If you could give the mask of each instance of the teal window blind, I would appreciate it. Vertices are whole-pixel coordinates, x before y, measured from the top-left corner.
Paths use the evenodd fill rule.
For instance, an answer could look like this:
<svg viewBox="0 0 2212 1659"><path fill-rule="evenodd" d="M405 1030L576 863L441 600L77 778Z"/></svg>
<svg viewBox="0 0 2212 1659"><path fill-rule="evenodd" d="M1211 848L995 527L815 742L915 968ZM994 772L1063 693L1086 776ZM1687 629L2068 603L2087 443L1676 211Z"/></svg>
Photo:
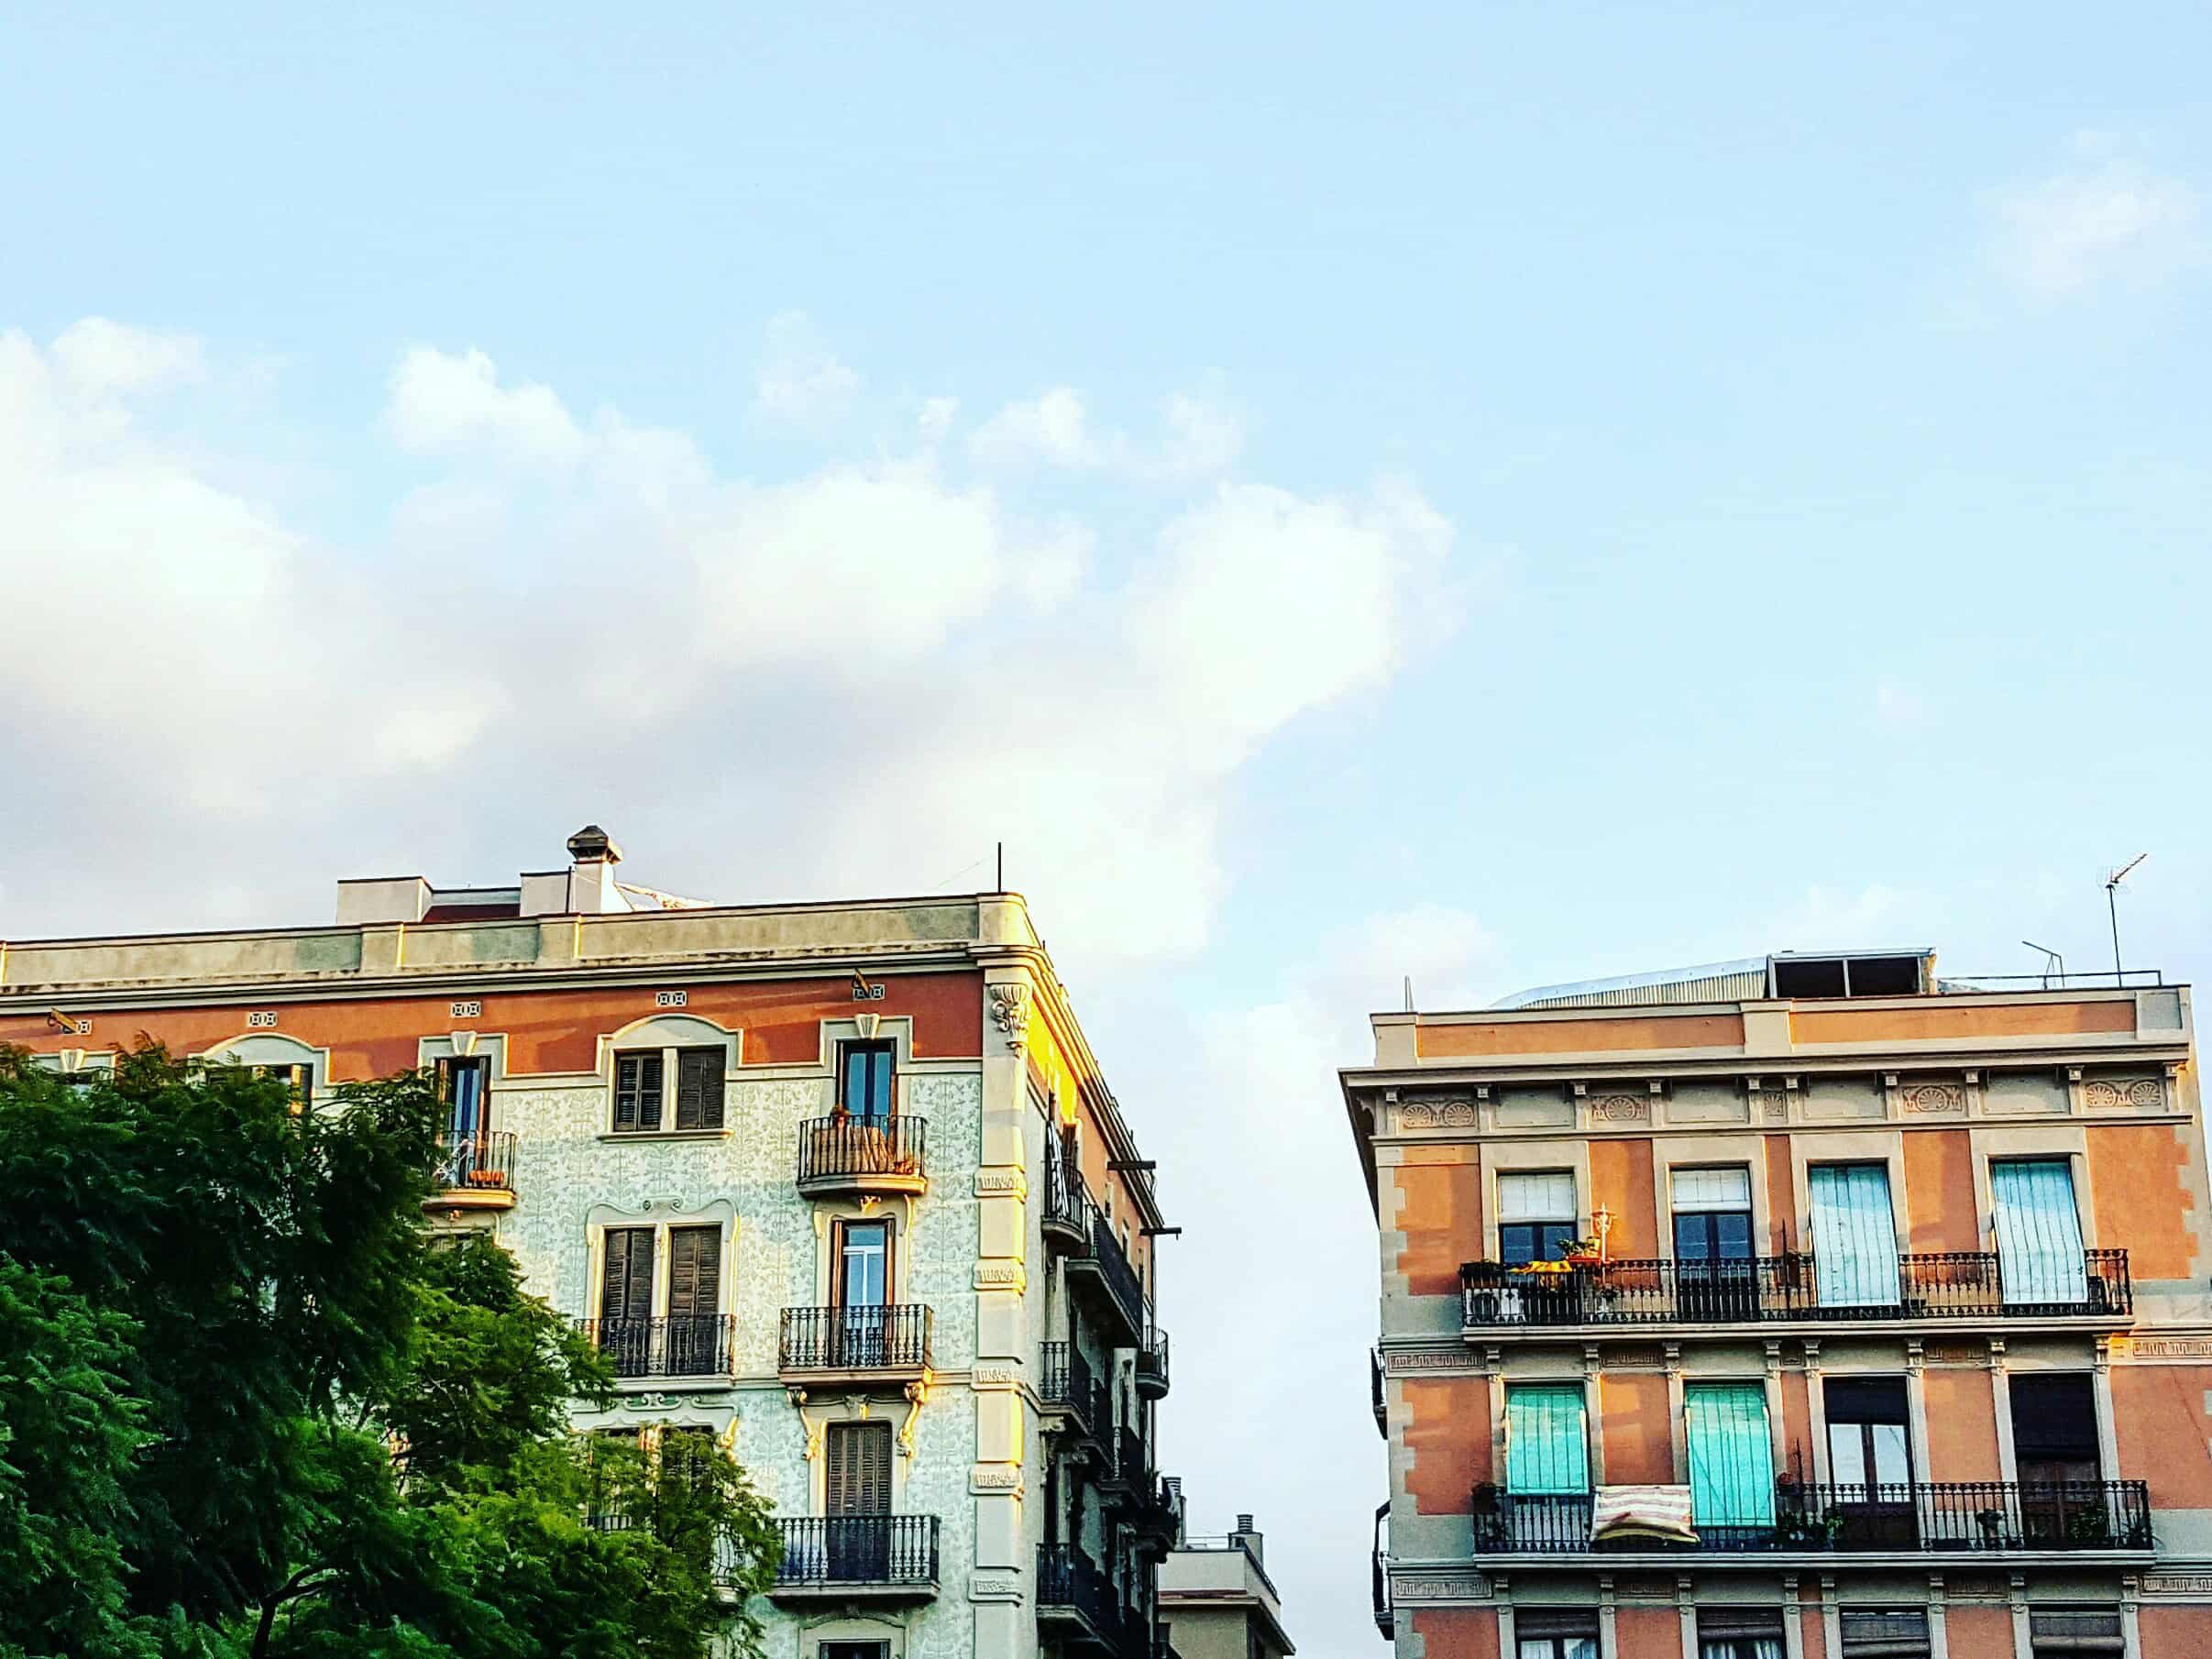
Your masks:
<svg viewBox="0 0 2212 1659"><path fill-rule="evenodd" d="M1886 1165L1877 1164L1817 1165L1808 1170L1812 1243L1821 1306L1898 1306L1900 1301L1897 1239Z"/></svg>
<svg viewBox="0 0 2212 1659"><path fill-rule="evenodd" d="M1515 1495L1580 1494L1590 1490L1585 1395L1581 1386L1510 1387L1507 1392L1507 1490Z"/></svg>
<svg viewBox="0 0 2212 1659"><path fill-rule="evenodd" d="M1775 1472L1766 1394L1762 1384L1689 1384L1683 1390L1693 1523L1701 1532L1708 1527L1770 1528L1774 1523Z"/></svg>
<svg viewBox="0 0 2212 1659"><path fill-rule="evenodd" d="M1989 1168L2004 1302L2081 1305L2087 1302L2085 1248L2068 1159L1995 1160Z"/></svg>

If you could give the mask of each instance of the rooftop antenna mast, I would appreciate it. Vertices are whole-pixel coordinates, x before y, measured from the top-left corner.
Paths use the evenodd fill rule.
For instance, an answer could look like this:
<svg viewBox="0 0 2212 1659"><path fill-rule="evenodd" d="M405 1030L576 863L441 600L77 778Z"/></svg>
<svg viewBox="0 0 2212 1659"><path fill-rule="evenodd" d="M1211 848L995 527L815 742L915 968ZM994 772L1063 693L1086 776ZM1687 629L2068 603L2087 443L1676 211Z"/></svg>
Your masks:
<svg viewBox="0 0 2212 1659"><path fill-rule="evenodd" d="M2147 858L2148 853L2139 854L2126 864L2114 872L2104 884L2107 895L2108 911L2114 951L2116 988L2124 986L2124 973L2117 919L2116 895L2126 876Z"/></svg>
<svg viewBox="0 0 2212 1659"><path fill-rule="evenodd" d="M2042 954L2045 959L2042 989L2049 989L2054 973L2063 989L2065 976L2064 960L2061 952L2030 940L2021 939L2025 946Z"/></svg>

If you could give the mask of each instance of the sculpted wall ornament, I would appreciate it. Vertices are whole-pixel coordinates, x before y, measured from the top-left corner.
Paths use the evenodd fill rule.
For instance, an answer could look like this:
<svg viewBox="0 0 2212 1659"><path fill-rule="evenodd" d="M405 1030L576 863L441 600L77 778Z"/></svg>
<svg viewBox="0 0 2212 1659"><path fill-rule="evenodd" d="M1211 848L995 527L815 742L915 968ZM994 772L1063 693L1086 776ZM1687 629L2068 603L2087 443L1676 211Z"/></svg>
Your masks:
<svg viewBox="0 0 2212 1659"><path fill-rule="evenodd" d="M1019 1052L1024 1047L1030 1014L1030 988L1025 983L1015 982L990 984L987 989L991 1005L991 1017L1010 1049Z"/></svg>
<svg viewBox="0 0 2212 1659"><path fill-rule="evenodd" d="M1612 1094L1592 1098L1590 1103L1590 1113L1593 1120L1604 1122L1647 1122L1650 1116L1649 1099L1624 1094Z"/></svg>
<svg viewBox="0 0 2212 1659"><path fill-rule="evenodd" d="M1398 1107L1398 1126L1403 1130L1435 1128L1437 1121L1435 1108L1427 1104L1410 1103Z"/></svg>
<svg viewBox="0 0 2212 1659"><path fill-rule="evenodd" d="M1942 1082L1908 1084L1901 1093L1901 1105L1904 1112L1922 1115L1949 1113L1960 1110L1964 1104L1963 1092L1957 1085Z"/></svg>

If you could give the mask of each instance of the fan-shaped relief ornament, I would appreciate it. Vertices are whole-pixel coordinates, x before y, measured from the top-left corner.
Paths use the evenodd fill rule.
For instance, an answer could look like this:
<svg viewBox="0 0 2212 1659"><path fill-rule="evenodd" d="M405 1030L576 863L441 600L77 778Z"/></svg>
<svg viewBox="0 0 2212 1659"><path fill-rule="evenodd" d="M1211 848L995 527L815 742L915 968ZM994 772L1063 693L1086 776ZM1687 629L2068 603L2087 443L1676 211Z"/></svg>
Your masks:
<svg viewBox="0 0 2212 1659"><path fill-rule="evenodd" d="M2110 1083L2103 1081L2092 1081L2083 1084L2083 1097L2085 1104L2094 1109L2117 1106L2122 1104L2123 1097L2119 1090Z"/></svg>
<svg viewBox="0 0 2212 1659"><path fill-rule="evenodd" d="M1648 1122L1650 1109L1647 1098L1625 1094L1612 1094L1593 1098L1590 1103L1590 1114L1594 1120L1605 1122Z"/></svg>
<svg viewBox="0 0 2212 1659"><path fill-rule="evenodd" d="M2141 1109L2160 1109L2166 1104L2163 1082L2154 1079L2142 1079L2129 1084L2127 1097L2129 1105Z"/></svg>
<svg viewBox="0 0 2212 1659"><path fill-rule="evenodd" d="M1910 1084L1902 1091L1902 1105L1905 1112L1919 1114L1942 1114L1961 1110L1964 1103L1963 1093L1959 1086L1942 1082Z"/></svg>
<svg viewBox="0 0 2212 1659"><path fill-rule="evenodd" d="M1443 1104L1437 1110L1438 1121L1443 1127L1473 1127L1477 1121L1476 1110L1472 1102L1456 1101Z"/></svg>
<svg viewBox="0 0 2212 1659"><path fill-rule="evenodd" d="M1398 1114L1400 1129L1426 1129L1437 1126L1436 1110L1427 1104L1411 1103L1400 1106Z"/></svg>

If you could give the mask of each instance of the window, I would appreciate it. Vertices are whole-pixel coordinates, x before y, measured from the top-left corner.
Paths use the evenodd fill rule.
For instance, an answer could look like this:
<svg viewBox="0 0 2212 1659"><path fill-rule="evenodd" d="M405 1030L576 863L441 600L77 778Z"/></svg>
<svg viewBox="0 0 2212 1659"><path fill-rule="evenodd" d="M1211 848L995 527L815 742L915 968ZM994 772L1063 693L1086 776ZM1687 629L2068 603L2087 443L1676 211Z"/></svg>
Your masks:
<svg viewBox="0 0 2212 1659"><path fill-rule="evenodd" d="M304 1112L313 1108L313 1074L311 1066L303 1063L253 1064L247 1069L256 1076L276 1080L289 1085L296 1094L298 1110Z"/></svg>
<svg viewBox="0 0 2212 1659"><path fill-rule="evenodd" d="M834 1641L820 1643L817 1650L818 1659L889 1659L890 1644L886 1642Z"/></svg>
<svg viewBox="0 0 2212 1659"><path fill-rule="evenodd" d="M616 1133L659 1133L669 1121L677 1132L721 1130L724 1124L724 1082L727 1051L718 1047L630 1050L618 1053L615 1060L615 1104L613 1128ZM674 1074L675 1098L672 1120L665 1116L666 1082Z"/></svg>
<svg viewBox="0 0 2212 1659"><path fill-rule="evenodd" d="M888 1041L854 1041L839 1045L840 1079L838 1099L841 1111L854 1118L881 1120L890 1116L894 1110L895 1045Z"/></svg>
<svg viewBox="0 0 2212 1659"><path fill-rule="evenodd" d="M1813 1165L1808 1171L1811 1236L1821 1307L1897 1307L1900 1302L1897 1239L1886 1164Z"/></svg>
<svg viewBox="0 0 2212 1659"><path fill-rule="evenodd" d="M1685 1318L1757 1318L1757 1306L1749 1171L1742 1168L1674 1170L1671 1176L1674 1244L1678 1292Z"/></svg>
<svg viewBox="0 0 2212 1659"><path fill-rule="evenodd" d="M440 1097L446 1104L447 1137L453 1143L471 1141L482 1135L490 1126L487 1097L488 1059L448 1057L436 1060L436 1076Z"/></svg>
<svg viewBox="0 0 2212 1659"><path fill-rule="evenodd" d="M1928 1659L1931 1652L1927 1613L1921 1609L1876 1610L1842 1610L1839 1621L1843 1659Z"/></svg>
<svg viewBox="0 0 2212 1659"><path fill-rule="evenodd" d="M2024 1304L2078 1309L2088 1302L2085 1252L2069 1159L1993 1160L1990 1170L1993 1216L1997 1240L2003 1299L2008 1307Z"/></svg>
<svg viewBox="0 0 2212 1659"><path fill-rule="evenodd" d="M669 1289L666 1346L670 1375L710 1375L727 1370L719 1299L719 1272L721 1236L719 1225L672 1227L669 1236Z"/></svg>
<svg viewBox="0 0 2212 1659"><path fill-rule="evenodd" d="M1700 1659L1782 1659L1785 1652L1780 1611L1777 1607L1702 1608L1697 1615Z"/></svg>
<svg viewBox="0 0 2212 1659"><path fill-rule="evenodd" d="M1585 1391L1579 1384L1511 1387L1507 1391L1507 1490L1515 1496L1533 1495L1582 1494L1590 1490Z"/></svg>
<svg viewBox="0 0 2212 1659"><path fill-rule="evenodd" d="M836 1292L838 1304L847 1308L880 1308L889 1302L889 1225L885 1222L847 1221L840 1225Z"/></svg>
<svg viewBox="0 0 2212 1659"><path fill-rule="evenodd" d="M827 1427L825 1452L825 1545L829 1579L856 1582L879 1582L887 1577L890 1541L892 1428L887 1421L834 1423Z"/></svg>
<svg viewBox="0 0 2212 1659"><path fill-rule="evenodd" d="M2113 1539L2116 1522L2104 1488L2091 1378L2084 1373L2011 1375L2008 1384L2022 1533L2030 1545L2063 1543L2091 1544Z"/></svg>
<svg viewBox="0 0 2212 1659"><path fill-rule="evenodd" d="M1832 1485L1831 1518L1842 1525L1839 1542L1852 1547L1912 1549L1918 1542L1910 1452L1906 1383L1902 1378L1834 1378L1825 1387L1829 1476Z"/></svg>
<svg viewBox="0 0 2212 1659"><path fill-rule="evenodd" d="M648 1375L652 1343L654 1285L655 1229L649 1227L610 1228L604 1233L599 1346L608 1354L618 1376Z"/></svg>
<svg viewBox="0 0 2212 1659"><path fill-rule="evenodd" d="M1515 1651L1511 1659L1599 1659L1597 1620L1594 1610L1523 1607L1518 1612L1515 1623Z"/></svg>
<svg viewBox="0 0 2212 1659"><path fill-rule="evenodd" d="M1759 1384L1702 1383L1686 1385L1684 1401L1693 1522L1700 1533L1725 1547L1731 1533L1744 1534L1743 1542L1758 1542L1772 1532L1775 1519L1775 1471L1765 1389Z"/></svg>
<svg viewBox="0 0 2212 1659"><path fill-rule="evenodd" d="M2030 1612L2030 1653L2038 1659L2075 1659L2081 1655L2122 1654L2126 1651L2121 1615L2118 1609L2054 1609Z"/></svg>
<svg viewBox="0 0 2212 1659"><path fill-rule="evenodd" d="M1501 1173L1498 1178L1500 1261L1506 1266L1519 1266L1534 1260L1557 1260L1577 1236L1575 1183L1571 1171L1536 1173Z"/></svg>

